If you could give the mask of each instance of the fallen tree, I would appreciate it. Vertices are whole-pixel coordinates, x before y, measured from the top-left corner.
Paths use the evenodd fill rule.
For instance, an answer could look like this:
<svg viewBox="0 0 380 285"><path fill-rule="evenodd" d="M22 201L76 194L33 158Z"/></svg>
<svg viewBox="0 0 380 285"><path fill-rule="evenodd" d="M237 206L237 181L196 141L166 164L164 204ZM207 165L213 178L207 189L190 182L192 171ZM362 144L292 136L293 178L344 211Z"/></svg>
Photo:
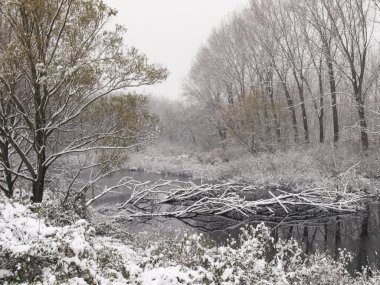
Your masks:
<svg viewBox="0 0 380 285"><path fill-rule="evenodd" d="M125 180L116 187L106 188L99 194L87 202L87 207L109 192L119 187L119 191L130 193L124 203L118 204L111 207L115 212L114 219L120 221L141 218L165 217L179 219L185 222L191 220L205 223L210 222L210 218L217 219L224 219L229 221L228 225L235 224L245 220L252 220L256 217L263 219L274 221L288 220L302 218L309 216L318 217L324 217L335 215L347 214L365 210L366 203L369 194L359 190L351 190L347 187L337 187L329 186L287 190L275 188L258 191L256 185L248 185L232 182L216 184L196 184L192 182L184 182L168 180L161 180L154 182L140 182L130 178Z"/></svg>

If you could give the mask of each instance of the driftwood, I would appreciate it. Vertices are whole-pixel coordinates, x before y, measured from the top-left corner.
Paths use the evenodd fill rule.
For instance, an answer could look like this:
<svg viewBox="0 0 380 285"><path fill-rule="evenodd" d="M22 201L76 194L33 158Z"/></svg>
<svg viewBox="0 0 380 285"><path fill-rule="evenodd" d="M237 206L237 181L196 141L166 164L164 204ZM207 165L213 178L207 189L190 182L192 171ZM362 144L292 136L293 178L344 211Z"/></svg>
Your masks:
<svg viewBox="0 0 380 285"><path fill-rule="evenodd" d="M351 213L364 210L366 194L359 191L354 192L342 191L338 188L332 187L320 187L287 191L276 189L261 191L265 194L251 198L258 191L256 186L236 183L206 184L198 185L194 183L168 180L160 180L156 182L139 182L132 179L126 179L116 187L106 189L95 198L87 202L90 204L114 188L122 187L131 194L124 203L114 206L118 219L150 218L155 217L171 217L183 220L189 219L198 220L202 217L214 217L237 221L251 219L256 216L281 218L293 216L316 215L315 213L321 213L326 216L330 215Z"/></svg>

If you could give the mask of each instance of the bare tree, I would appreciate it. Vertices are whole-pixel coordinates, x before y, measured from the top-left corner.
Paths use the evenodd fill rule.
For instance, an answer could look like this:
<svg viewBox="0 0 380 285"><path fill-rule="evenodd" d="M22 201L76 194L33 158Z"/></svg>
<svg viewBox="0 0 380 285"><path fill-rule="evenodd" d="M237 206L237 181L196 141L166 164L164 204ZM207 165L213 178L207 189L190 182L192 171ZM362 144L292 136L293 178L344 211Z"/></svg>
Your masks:
<svg viewBox="0 0 380 285"><path fill-rule="evenodd" d="M324 55L328 71L330 92L332 104L331 106L332 110L333 127L334 139L334 143L337 143L339 139L339 123L337 105L337 87L335 74L334 67L335 58L336 54L334 51L335 48L333 40L333 36L331 32L331 23L323 6L320 1L307 1L305 6L304 4L299 11L300 15L305 15L312 27L316 30L319 35L319 40L314 42L314 46L321 49L321 50Z"/></svg>
<svg viewBox="0 0 380 285"><path fill-rule="evenodd" d="M359 118L360 134L362 146L365 151L369 145L367 122L365 111L365 103L368 86L365 81L365 75L367 71L367 64L373 31L373 16L374 11L372 5L372 1L365 1L353 0L347 1L337 0L331 1L321 0L331 26L323 28L329 29L333 39L344 59L344 63L339 65L339 70L345 75L352 85L353 93L353 97L355 101Z"/></svg>
<svg viewBox="0 0 380 285"><path fill-rule="evenodd" d="M269 27L272 31L284 57L284 59L288 61L291 71L297 87L300 103L304 134L304 140L306 144L310 142L308 118L305 103L305 74L308 68L306 60L306 50L303 38L302 28L297 21L298 17L292 6L286 3L278 2L283 5L279 5L274 1L272 1L273 5L268 7L273 15L274 20Z"/></svg>
<svg viewBox="0 0 380 285"><path fill-rule="evenodd" d="M376 44L372 39L376 17L376 1L342 0L295 1L291 0L274 1L251 0L249 7L239 14L235 14L218 29L213 32L206 45L200 52L190 74L188 84L188 93L204 102L212 103L212 113L219 114L220 121L228 130L232 137L253 149L254 141L270 142L273 132L278 143L285 141L286 128L291 124L295 144L299 142L299 130L298 121L302 120L304 139L305 143L310 143L318 132L318 142L324 143L330 135L335 144L340 140L341 123L346 130L353 128L352 103L354 103L354 112L359 115L360 138L363 149L367 149L369 144L368 133L374 122L368 126L366 112L367 94L372 93L371 102L375 101L377 94L372 86L377 82L380 66L371 52ZM246 107L245 98L251 94L259 95L261 101L259 108L251 107L249 119L244 127L242 103ZM289 116L283 116L285 109ZM351 86L348 91L346 82ZM343 108L350 108L347 113ZM351 131L346 132L351 138Z"/></svg>
<svg viewBox="0 0 380 285"><path fill-rule="evenodd" d="M299 134L296 111L294 101L290 93L287 79L290 67L288 61L284 61L280 53L281 49L275 35L273 34L273 30L268 34L268 27L275 28L275 19L267 2L257 1L251 1L250 12L248 16L253 22L251 25L251 31L256 31L254 38L255 38L255 45L250 48L255 49L263 52L259 55L269 59L267 63L277 75L279 83L282 88L282 93L284 94L291 117L294 138L294 142L298 144L299 138Z"/></svg>
<svg viewBox="0 0 380 285"><path fill-rule="evenodd" d="M2 19L4 18L0 16L0 51L2 55L1 65L3 70L7 70L7 73L3 75L9 83L7 86L3 86L0 82L1 89L0 87L0 123L1 127L0 132L0 172L2 176L0 179L0 187L7 196L9 197L13 196L14 186L18 176L13 175L12 171L20 171L23 162L16 158L9 139L6 136L2 130L10 130L16 128L20 120L20 115L16 111L16 107L13 102L9 98L9 94L16 96L21 96L21 92L20 88L17 84L21 77L21 73L19 70L15 70L13 65L6 61L10 54L7 50L9 42L11 39L11 33L9 25ZM15 136L14 140L20 140L20 137Z"/></svg>

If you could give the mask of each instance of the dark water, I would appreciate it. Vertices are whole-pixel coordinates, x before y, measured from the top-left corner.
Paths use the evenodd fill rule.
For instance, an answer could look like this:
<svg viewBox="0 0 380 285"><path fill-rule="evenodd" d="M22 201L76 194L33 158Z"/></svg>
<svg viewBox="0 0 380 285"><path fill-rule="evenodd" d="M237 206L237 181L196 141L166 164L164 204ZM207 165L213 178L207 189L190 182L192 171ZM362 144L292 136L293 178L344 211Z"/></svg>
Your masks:
<svg viewBox="0 0 380 285"><path fill-rule="evenodd" d="M303 245L304 252L309 253L326 251L333 256L337 257L339 253L339 249L346 249L354 254L354 259L348 268L353 271L359 270L364 266L369 265L374 268L380 268L380 203L374 202L368 205L364 213L332 217L321 219L310 219L306 218L301 221L293 222L284 220L282 223L266 223L272 228L273 236L277 239L288 239L293 238ZM137 223L131 227L135 233L154 230L160 235L164 235L170 237L177 236L179 232L189 231L194 232L199 231L198 227L205 228L212 228L213 224L217 224L222 221L207 217L202 221L187 221L184 223L174 219L156 219L143 224ZM170 175L163 175L141 172L143 171L127 171L122 173L118 173L101 181L101 187L115 185L123 176L129 176L139 181L157 181L161 179L176 180L186 182L189 178ZM228 237L238 237L242 225L223 230L217 230L208 232L208 237L219 243L225 242ZM122 203L129 197L130 193L122 193L109 193L96 202L95 206L101 207L107 204L117 204ZM256 224L262 221L246 221L246 224ZM196 227L188 226L190 224Z"/></svg>

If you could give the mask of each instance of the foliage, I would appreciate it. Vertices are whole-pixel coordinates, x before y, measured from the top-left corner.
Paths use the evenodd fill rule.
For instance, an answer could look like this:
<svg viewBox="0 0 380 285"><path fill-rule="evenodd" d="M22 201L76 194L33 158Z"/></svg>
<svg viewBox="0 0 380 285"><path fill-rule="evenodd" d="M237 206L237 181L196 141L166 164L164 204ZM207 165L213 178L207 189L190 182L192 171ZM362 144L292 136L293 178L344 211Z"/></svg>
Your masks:
<svg viewBox="0 0 380 285"><path fill-rule="evenodd" d="M130 141L123 130L128 126L98 124L95 129L92 121L78 121L82 114L88 110L97 101L120 89L154 84L165 79L169 73L161 65L149 64L146 56L133 47L126 48L123 40L124 28L117 25L113 27L107 24L116 15L116 11L109 7L101 0L53 0L13 1L0 2L0 21L4 31L0 48L0 78L1 108L9 112L0 112L1 155L1 174L6 178L2 182L3 190L11 196L14 186L14 177L28 182L33 193L32 198L34 202L41 202L44 194L46 178L52 166L63 157L81 153L87 153L105 149L125 149ZM133 104L130 96L124 103ZM110 140L117 143L109 144ZM111 101L116 103L117 99Z"/></svg>
<svg viewBox="0 0 380 285"><path fill-rule="evenodd" d="M116 95L100 99L96 102L82 114L80 120L90 122L90 128L99 128L99 126L104 126L114 130L114 135L110 136L98 141L97 144L102 145L106 145L110 147L109 149L100 149L97 154L100 155L100 161L108 161L109 157L114 157L112 164L119 164L127 159L127 151L123 151L119 149L112 149L112 147L123 147L127 148L133 145L137 150L140 145L156 138L159 134L159 120L157 116L149 112L147 108L148 101L148 97L143 95L139 95L135 93L127 93L129 94Z"/></svg>

